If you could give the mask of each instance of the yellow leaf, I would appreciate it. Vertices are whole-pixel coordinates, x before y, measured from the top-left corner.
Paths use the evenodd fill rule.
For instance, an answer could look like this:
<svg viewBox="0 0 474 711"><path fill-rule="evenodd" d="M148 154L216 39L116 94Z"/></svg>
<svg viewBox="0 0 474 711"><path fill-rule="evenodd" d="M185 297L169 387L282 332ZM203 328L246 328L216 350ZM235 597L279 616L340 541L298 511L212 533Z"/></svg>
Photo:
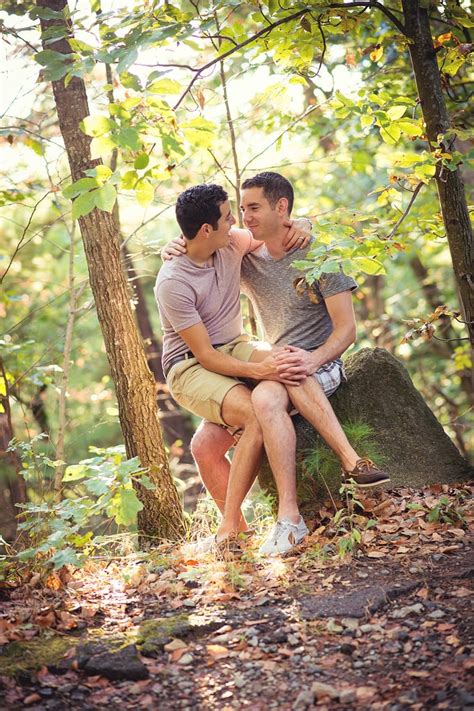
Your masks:
<svg viewBox="0 0 474 711"><path fill-rule="evenodd" d="M204 107L205 103L205 99L203 91L200 89L198 89L196 95L201 111Z"/></svg>
<svg viewBox="0 0 474 711"><path fill-rule="evenodd" d="M373 62L377 62L382 57L383 53L383 49L382 45L378 44L377 44L374 49L370 54L370 58Z"/></svg>
<svg viewBox="0 0 474 711"><path fill-rule="evenodd" d="M437 38L437 42L440 46L441 45L451 40L452 36L452 32L448 32L440 35Z"/></svg>

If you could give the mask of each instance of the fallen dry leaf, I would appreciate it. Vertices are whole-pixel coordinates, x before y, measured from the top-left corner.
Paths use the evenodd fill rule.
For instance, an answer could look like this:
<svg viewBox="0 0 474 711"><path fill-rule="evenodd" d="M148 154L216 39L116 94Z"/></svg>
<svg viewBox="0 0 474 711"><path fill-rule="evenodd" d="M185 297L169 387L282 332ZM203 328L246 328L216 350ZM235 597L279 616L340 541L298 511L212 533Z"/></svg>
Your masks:
<svg viewBox="0 0 474 711"><path fill-rule="evenodd" d="M229 656L229 651L226 647L216 644L210 644L206 646L207 651L212 658L216 660L226 658Z"/></svg>
<svg viewBox="0 0 474 711"><path fill-rule="evenodd" d="M167 643L164 647L165 652L172 652L176 650L182 649L186 649L188 645L182 640L178 638L174 638L171 642Z"/></svg>
<svg viewBox="0 0 474 711"><path fill-rule="evenodd" d="M171 652L170 657L170 658L172 662L177 662L184 654L187 650L187 646L183 648L178 648Z"/></svg>

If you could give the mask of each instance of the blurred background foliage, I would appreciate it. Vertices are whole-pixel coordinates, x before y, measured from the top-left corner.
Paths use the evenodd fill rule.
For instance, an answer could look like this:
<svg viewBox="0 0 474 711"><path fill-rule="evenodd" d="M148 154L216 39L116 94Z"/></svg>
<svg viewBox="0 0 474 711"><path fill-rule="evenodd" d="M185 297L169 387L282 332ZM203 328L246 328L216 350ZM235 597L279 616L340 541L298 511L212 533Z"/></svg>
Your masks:
<svg viewBox="0 0 474 711"><path fill-rule="evenodd" d="M94 121L89 128L96 141L95 149L111 167L120 209L121 232L135 271L131 287L139 281L156 340L160 340L160 327L152 289L160 265L159 248L177 233L173 208L177 194L192 183L216 181L228 189L237 216L238 182L260 170L275 170L284 174L295 186L295 215L312 217L315 237L336 242L354 230L367 244L367 258L380 260L384 268L359 270L355 300L359 327L356 347L386 347L406 364L417 387L464 455L468 455L471 362L466 330L457 319L442 315L418 337L416 331L441 304L451 313L459 310L450 256L445 237L407 49L390 20L374 9L360 14L346 10L316 14L302 12L302 2L286 8L270 0L258 3L159 3L70 3L75 31L74 72L85 79L92 116L108 116L121 131L103 132ZM76 308L68 381L65 456L69 464L86 458L90 446L106 448L121 441L113 386L87 280L87 267L78 230L74 231L70 201L61 192L70 181L48 76L65 74L54 58L42 54L36 8L26 3L4 3L0 17L4 41L2 79L6 93L0 133L0 213L2 238L1 351L10 396L12 429L17 440L27 440L44 430L50 436L39 445L53 457L58 435L58 411L73 265L74 289L86 282ZM452 124L459 129L466 187L472 189L473 178L468 163L472 142L471 66L458 47L471 41L465 3L433 3L433 29ZM285 12L298 16L201 73L194 71L281 18ZM397 230L393 231L419 184L416 199Z"/></svg>

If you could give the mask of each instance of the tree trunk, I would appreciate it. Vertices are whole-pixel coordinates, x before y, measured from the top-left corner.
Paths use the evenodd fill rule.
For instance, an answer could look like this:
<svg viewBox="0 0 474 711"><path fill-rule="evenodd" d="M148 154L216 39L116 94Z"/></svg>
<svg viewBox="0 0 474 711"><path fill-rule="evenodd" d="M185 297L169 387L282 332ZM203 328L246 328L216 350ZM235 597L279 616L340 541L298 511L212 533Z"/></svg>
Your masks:
<svg viewBox="0 0 474 711"><path fill-rule="evenodd" d="M449 245L463 317L467 324L472 345L474 345L474 243L467 205L464 186L459 167L455 172L445 169L438 168L436 178L442 215ZM428 10L421 6L420 0L402 0L402 4L405 22L405 33L410 40L409 49L428 139L432 150L438 145L438 135L446 133L451 127L442 91L441 76L438 68L428 15Z"/></svg>
<svg viewBox="0 0 474 711"><path fill-rule="evenodd" d="M141 486L137 492L144 506L138 520L142 537L176 538L184 532L184 523L179 498L172 480L159 426L156 404L154 380L147 366L143 347L133 319L128 290L120 259L119 233L112 215L96 208L91 213L79 219L91 284L111 372L115 385L121 426L128 458L138 456L142 466L148 469L157 490L147 491ZM90 145L91 139L80 130L79 124L89 113L85 85L82 79L73 76L67 87L63 79L52 82L60 128L67 153L73 182L85 176L85 171L96 166L101 162L91 160ZM36 0L39 7L61 12L68 8L66 0ZM68 54L72 51L66 38L50 43L42 42L45 48ZM66 25L66 21L41 19L42 31L54 25ZM72 28L67 24L68 36L72 37Z"/></svg>
<svg viewBox="0 0 474 711"><path fill-rule="evenodd" d="M434 281L430 279L428 271L417 254L411 257L409 262L431 310L435 311L437 307L443 305L444 301L438 285ZM446 359L451 359L454 355L454 350L459 342L452 327L450 317L441 315L439 319L439 325L437 332L442 340L437 340L434 337L430 343L432 349L442 357ZM458 373L461 380L461 387L470 402L472 395L472 375L468 368Z"/></svg>
<svg viewBox="0 0 474 711"><path fill-rule="evenodd" d="M128 249L127 242L123 240L118 199L113 208L113 215L120 239L122 260L128 281L131 295L134 299L135 305L135 318L143 343L148 364L157 384L157 401L159 416L166 442L171 447L177 440L181 440L183 446L181 460L187 463L193 462L190 446L192 435L192 427L189 413L180 408L173 398L167 386L161 363L162 349L155 337L142 287L135 269L132 255ZM105 63L109 105L114 104L114 93L113 88L114 80L111 65ZM118 150L115 148L112 153L110 168L114 173L117 168Z"/></svg>
<svg viewBox="0 0 474 711"><path fill-rule="evenodd" d="M2 358L0 357L0 490L0 535L9 542L14 541L16 537L17 523L16 517L20 511L14 505L27 502L25 481L21 473L21 464L15 451L7 452L9 444L13 437L9 399L9 390Z"/></svg>

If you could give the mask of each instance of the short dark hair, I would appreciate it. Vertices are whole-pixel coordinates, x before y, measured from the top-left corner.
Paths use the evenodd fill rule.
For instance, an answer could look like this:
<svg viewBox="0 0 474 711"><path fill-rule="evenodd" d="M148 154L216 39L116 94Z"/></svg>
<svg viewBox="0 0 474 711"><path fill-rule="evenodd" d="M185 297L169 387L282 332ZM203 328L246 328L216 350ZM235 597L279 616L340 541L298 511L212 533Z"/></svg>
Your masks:
<svg viewBox="0 0 474 711"><path fill-rule="evenodd" d="M268 201L272 208L275 208L276 204L280 198L285 197L288 201L288 212L290 215L294 201L294 193L293 188L290 182L280 174L269 171L265 171L257 174L251 178L246 179L242 184L242 189L255 188L253 187L263 188L263 195Z"/></svg>
<svg viewBox="0 0 474 711"><path fill-rule="evenodd" d="M201 184L187 189L179 195L176 204L176 218L184 236L188 239L193 239L203 224L210 224L216 231L218 221L221 216L220 205L228 199L228 195L222 187L215 184Z"/></svg>

